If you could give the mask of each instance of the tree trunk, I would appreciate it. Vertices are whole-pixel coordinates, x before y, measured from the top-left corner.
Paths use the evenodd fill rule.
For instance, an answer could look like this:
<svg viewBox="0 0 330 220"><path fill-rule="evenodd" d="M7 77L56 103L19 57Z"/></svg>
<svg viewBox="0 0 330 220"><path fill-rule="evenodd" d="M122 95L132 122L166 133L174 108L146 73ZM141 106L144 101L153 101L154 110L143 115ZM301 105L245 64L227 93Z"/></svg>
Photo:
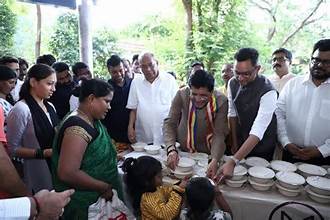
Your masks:
<svg viewBox="0 0 330 220"><path fill-rule="evenodd" d="M93 63L92 42L92 37L90 29L91 29L91 21L90 10L90 6L88 2L90 0L82 0L81 3L78 8L79 14L79 30L80 36L79 34L80 52L80 58L82 62L86 63L89 67L92 73L93 73Z"/></svg>
<svg viewBox="0 0 330 220"><path fill-rule="evenodd" d="M193 21L192 14L192 0L182 0L182 2L184 6L186 13L186 50L187 52L191 52L193 48L193 34L192 25Z"/></svg>
<svg viewBox="0 0 330 220"><path fill-rule="evenodd" d="M41 7L38 3L36 6L37 12L37 33L35 47L35 56L36 58L40 56L41 40Z"/></svg>

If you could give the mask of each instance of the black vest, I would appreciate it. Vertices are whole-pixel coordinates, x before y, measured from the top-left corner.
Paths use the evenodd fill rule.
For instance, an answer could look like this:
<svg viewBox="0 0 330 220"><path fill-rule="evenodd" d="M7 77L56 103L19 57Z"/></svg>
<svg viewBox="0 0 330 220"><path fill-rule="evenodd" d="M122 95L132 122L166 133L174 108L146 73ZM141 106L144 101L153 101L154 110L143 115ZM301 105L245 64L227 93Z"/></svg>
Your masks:
<svg viewBox="0 0 330 220"><path fill-rule="evenodd" d="M273 86L269 80L265 77L261 75L257 75L254 81L251 82L244 86L241 86L236 78L233 78L229 83L232 95L233 103L237 113L238 119L237 133L238 141L239 146L241 146L249 136L250 131L259 109L260 101L261 97L266 93L272 90L275 90ZM275 113L274 113L271 121L266 130L262 139L249 154L248 156L256 156L264 158L268 160L272 160L272 158L276 144L277 132L277 125Z"/></svg>

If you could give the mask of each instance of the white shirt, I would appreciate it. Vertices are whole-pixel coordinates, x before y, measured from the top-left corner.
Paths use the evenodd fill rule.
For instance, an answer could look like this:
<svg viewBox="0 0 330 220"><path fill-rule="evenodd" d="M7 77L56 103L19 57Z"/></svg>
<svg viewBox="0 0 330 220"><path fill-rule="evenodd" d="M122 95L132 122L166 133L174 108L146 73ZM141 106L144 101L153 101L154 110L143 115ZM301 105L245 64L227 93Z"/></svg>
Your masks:
<svg viewBox="0 0 330 220"><path fill-rule="evenodd" d="M30 216L30 211L31 205L30 201L28 197L20 197L22 198L5 199L1 199L0 202L0 219L3 220L28 220Z"/></svg>
<svg viewBox="0 0 330 220"><path fill-rule="evenodd" d="M263 95L264 96L261 96L259 108L257 115L254 121L250 131L249 134L257 136L261 141L262 139L264 134L272 119L275 108L276 110L277 93L275 90L271 90ZM229 85L227 89L228 93L228 105L229 103L228 112L228 117L237 117L237 114L232 97L231 90Z"/></svg>
<svg viewBox="0 0 330 220"><path fill-rule="evenodd" d="M24 81L22 81L18 79L17 80L16 84L14 88L11 92L11 94L15 102L17 102L19 99L19 94L22 84L23 86Z"/></svg>
<svg viewBox="0 0 330 220"><path fill-rule="evenodd" d="M291 79L295 77L295 75L290 73L289 73L285 75L281 78L276 74L274 74L268 77L268 78L272 83L276 90L280 93L287 82Z"/></svg>
<svg viewBox="0 0 330 220"><path fill-rule="evenodd" d="M323 82L320 86L316 87L311 78L310 74L302 76L298 76L288 82L280 94L277 104L276 114L277 118L278 137L283 147L289 143L293 143L301 147L316 146L324 157L330 156L330 79Z"/></svg>
<svg viewBox="0 0 330 220"><path fill-rule="evenodd" d="M69 100L70 110L71 111L76 110L79 106L79 97L77 97L73 95L72 94Z"/></svg>
<svg viewBox="0 0 330 220"><path fill-rule="evenodd" d="M159 144L163 144L163 136L162 132L163 124L164 119L168 116L172 100L177 92L178 88L177 84L174 78L170 74L164 73L159 73L159 76L151 83L146 80L145 77L135 77L132 82L126 107L129 109L136 109L137 111L135 125L136 138L138 142L150 143Z"/></svg>

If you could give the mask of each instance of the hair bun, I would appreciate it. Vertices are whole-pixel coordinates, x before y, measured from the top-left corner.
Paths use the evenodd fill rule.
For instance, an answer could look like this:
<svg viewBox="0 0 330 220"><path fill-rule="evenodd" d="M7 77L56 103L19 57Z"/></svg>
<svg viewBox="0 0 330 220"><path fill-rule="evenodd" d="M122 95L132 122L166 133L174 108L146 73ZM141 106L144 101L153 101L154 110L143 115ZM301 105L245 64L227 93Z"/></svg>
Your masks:
<svg viewBox="0 0 330 220"><path fill-rule="evenodd" d="M134 157L130 157L126 159L125 160L122 166L122 169L124 173L128 173L132 170L136 163L137 159L133 158Z"/></svg>

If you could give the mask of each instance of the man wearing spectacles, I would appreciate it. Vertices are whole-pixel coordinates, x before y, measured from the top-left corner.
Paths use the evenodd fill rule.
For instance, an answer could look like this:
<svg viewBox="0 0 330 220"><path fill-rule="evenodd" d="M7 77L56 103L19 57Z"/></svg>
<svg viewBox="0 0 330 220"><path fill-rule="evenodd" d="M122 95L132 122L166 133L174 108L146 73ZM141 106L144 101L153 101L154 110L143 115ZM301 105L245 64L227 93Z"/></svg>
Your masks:
<svg viewBox="0 0 330 220"><path fill-rule="evenodd" d="M234 77L229 81L228 92L228 96L229 108L228 112L229 122L232 138L232 148L231 150L234 155L220 169L218 173L215 177L216 181L232 176L234 168L242 159L248 156L257 156L268 160L272 159L276 143L276 118L274 112L276 107L277 93L270 81L262 75L258 74L261 66L258 63L258 51L253 48L242 48L235 54L234 71Z"/></svg>
<svg viewBox="0 0 330 220"><path fill-rule="evenodd" d="M295 76L294 74L290 73L290 68L292 61L292 53L288 50L284 48L280 48L276 50L275 50L272 55L272 67L275 73L273 75L269 76L269 79L273 84L275 88L280 93L286 83Z"/></svg>
<svg viewBox="0 0 330 220"><path fill-rule="evenodd" d="M219 91L214 90L214 80L213 76L203 70L198 70L190 76L189 85L179 90L173 100L168 117L164 121L164 139L167 149L167 158L168 166L174 170L178 163L179 159L178 152L175 145L177 140L180 144L180 149L190 152L203 152L211 155L211 160L208 166L207 173L208 177L213 177L218 169L217 165L223 154L226 146L224 140L228 133L227 118L228 105L226 96Z"/></svg>
<svg viewBox="0 0 330 220"><path fill-rule="evenodd" d="M283 154L283 160L294 162L305 162L320 165L330 165L330 39L324 39L317 42L314 46L309 66L310 74L298 76L288 82L280 94L277 104L276 110L278 130L278 138L285 150Z"/></svg>

